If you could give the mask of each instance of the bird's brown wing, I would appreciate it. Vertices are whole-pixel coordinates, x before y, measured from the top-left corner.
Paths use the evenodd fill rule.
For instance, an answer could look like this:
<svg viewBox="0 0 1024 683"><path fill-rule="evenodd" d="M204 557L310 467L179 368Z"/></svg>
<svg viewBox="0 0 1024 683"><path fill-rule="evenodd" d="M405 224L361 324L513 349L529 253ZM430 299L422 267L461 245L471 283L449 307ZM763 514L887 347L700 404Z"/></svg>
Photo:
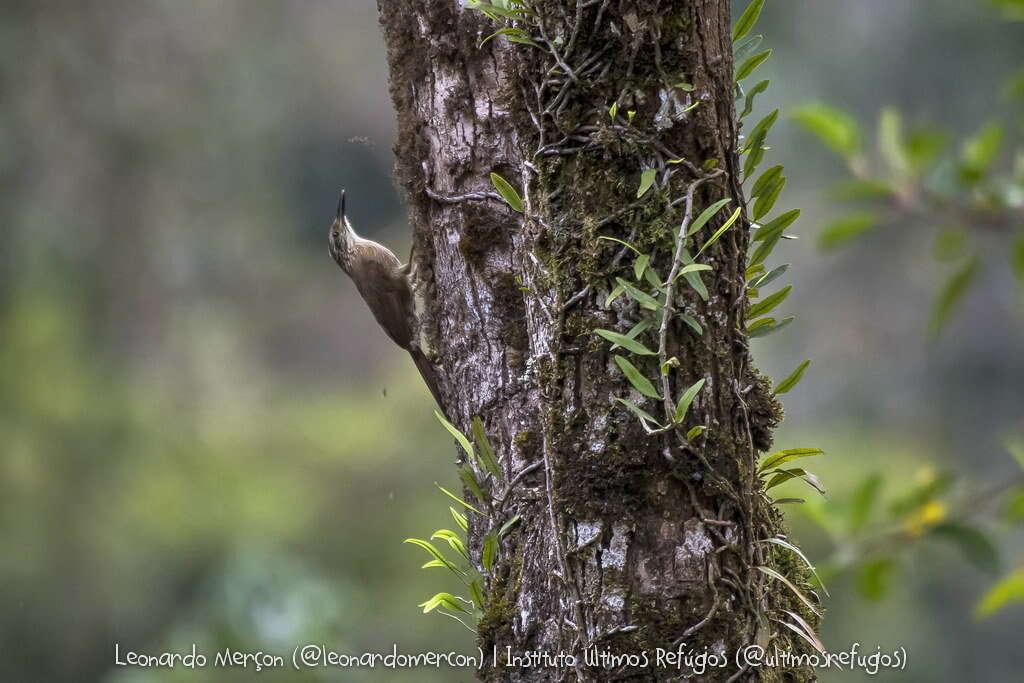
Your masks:
<svg viewBox="0 0 1024 683"><path fill-rule="evenodd" d="M412 320L414 315L412 297L408 276L409 266L402 266L394 254L375 243L364 242L355 246L362 251L352 260L352 267L360 270L350 274L359 292L378 322L392 340L410 353L416 366L438 405L442 406L436 367L413 342Z"/></svg>
<svg viewBox="0 0 1024 683"><path fill-rule="evenodd" d="M411 292L406 279L397 273L399 265L396 258L394 263L370 258L357 260L358 267L366 272L353 273L353 279L359 292L378 322L392 340L402 348L409 349L412 341L412 330L411 326L412 306Z"/></svg>

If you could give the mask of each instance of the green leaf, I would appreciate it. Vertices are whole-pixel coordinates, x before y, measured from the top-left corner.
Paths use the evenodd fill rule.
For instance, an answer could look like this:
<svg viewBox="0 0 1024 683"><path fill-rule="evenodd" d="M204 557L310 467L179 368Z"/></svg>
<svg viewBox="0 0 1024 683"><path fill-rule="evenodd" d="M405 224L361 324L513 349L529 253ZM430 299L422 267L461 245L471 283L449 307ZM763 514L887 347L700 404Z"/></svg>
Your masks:
<svg viewBox="0 0 1024 683"><path fill-rule="evenodd" d="M638 257L642 255L640 251L638 250L632 245L620 239L608 236L599 236L598 239L603 240L614 242L619 244L633 251Z"/></svg>
<svg viewBox="0 0 1024 683"><path fill-rule="evenodd" d="M475 578L470 581L469 586L472 600L478 609L483 610L485 603L484 595L480 580Z"/></svg>
<svg viewBox="0 0 1024 683"><path fill-rule="evenodd" d="M686 437L687 441L691 441L699 436L707 429L703 425L699 425L692 428L687 432Z"/></svg>
<svg viewBox="0 0 1024 683"><path fill-rule="evenodd" d="M870 601L877 601L883 598L888 592L893 573L896 568L895 560L890 557L883 557L871 561L865 564L858 570L856 582L858 591L864 598Z"/></svg>
<svg viewBox="0 0 1024 683"><path fill-rule="evenodd" d="M1010 605L1016 603L1024 603L1024 566L1012 572L990 588L976 606L974 613L977 619L989 617Z"/></svg>
<svg viewBox="0 0 1024 683"><path fill-rule="evenodd" d="M618 109L618 102L616 101L609 107L609 117L614 121L617 115Z"/></svg>
<svg viewBox="0 0 1024 683"><path fill-rule="evenodd" d="M757 167L764 158L765 150L763 142L749 148L743 167L743 177L746 178L752 176Z"/></svg>
<svg viewBox="0 0 1024 683"><path fill-rule="evenodd" d="M910 165L915 173L921 173L929 169L940 156L947 145L947 135L939 131L925 130L915 130L908 133L904 145L904 152Z"/></svg>
<svg viewBox="0 0 1024 683"><path fill-rule="evenodd" d="M801 468L794 468L790 469L773 469L764 474L775 474L765 485L766 490L773 488L790 480L795 478L803 481L819 492L823 497L827 492L816 476Z"/></svg>
<svg viewBox="0 0 1024 683"><path fill-rule="evenodd" d="M846 159L850 159L859 154L860 150L860 130L855 120L843 111L821 104L813 104L798 108L791 116L800 125L814 135L831 150Z"/></svg>
<svg viewBox="0 0 1024 683"><path fill-rule="evenodd" d="M600 329L595 329L594 333L603 338L614 343L623 348L639 355L656 355L656 352L651 350L641 343L628 336L608 330Z"/></svg>
<svg viewBox="0 0 1024 683"><path fill-rule="evenodd" d="M841 182L830 189L830 196L834 199L840 201L887 200L894 196L894 188L885 180L864 178Z"/></svg>
<svg viewBox="0 0 1024 683"><path fill-rule="evenodd" d="M747 7L741 15L733 28L732 39L735 42L747 35L756 23L766 0L753 0Z"/></svg>
<svg viewBox="0 0 1024 683"><path fill-rule="evenodd" d="M789 316L775 324L760 326L755 329L748 328L748 337L753 338L763 337L776 332L784 328L794 320L794 316Z"/></svg>
<svg viewBox="0 0 1024 683"><path fill-rule="evenodd" d="M1014 436L1007 439L1004 444L1010 454L1021 468L1024 469L1024 438L1018 436Z"/></svg>
<svg viewBox="0 0 1024 683"><path fill-rule="evenodd" d="M773 317L764 317L750 322L746 327L748 334L752 333L766 326L774 326L777 324L777 320Z"/></svg>
<svg viewBox="0 0 1024 683"><path fill-rule="evenodd" d="M760 227L753 237L753 241L764 241L773 237L777 237L799 217L801 213L801 209L793 209L784 213Z"/></svg>
<svg viewBox="0 0 1024 683"><path fill-rule="evenodd" d="M692 263L679 269L676 277L677 281L679 277L684 277L689 273L693 273L712 270L712 266L705 264L700 264Z"/></svg>
<svg viewBox="0 0 1024 683"><path fill-rule="evenodd" d="M930 333L933 338L939 334L977 274L979 263L978 257L974 257L964 266L950 276L940 291L933 306L929 327Z"/></svg>
<svg viewBox="0 0 1024 683"><path fill-rule="evenodd" d="M744 61L736 71L734 81L739 82L750 76L753 71L771 56L773 51L770 49L754 55Z"/></svg>
<svg viewBox="0 0 1024 683"><path fill-rule="evenodd" d="M743 151L749 151L762 146L768 133L778 118L779 110L775 109L760 120L754 127L747 138Z"/></svg>
<svg viewBox="0 0 1024 683"><path fill-rule="evenodd" d="M623 404L642 421L646 421L660 428L662 425L649 413L645 411L626 399L616 398L615 400Z"/></svg>
<svg viewBox="0 0 1024 683"><path fill-rule="evenodd" d="M895 175L904 175L909 171L910 163L905 152L905 143L903 139L901 114L890 106L881 110L879 124L879 137L878 141L880 154Z"/></svg>
<svg viewBox="0 0 1024 683"><path fill-rule="evenodd" d="M699 322L696 319L689 315L684 313L679 313L678 317L684 321L698 336L703 336L703 329Z"/></svg>
<svg viewBox="0 0 1024 683"><path fill-rule="evenodd" d="M483 515L483 513L475 507L449 491L435 482L435 485L440 491L453 500L457 502L466 508L475 512L478 514Z"/></svg>
<svg viewBox="0 0 1024 683"><path fill-rule="evenodd" d="M614 361L632 385L635 388L642 394L649 397L657 399L661 398L654 386L629 360L622 356L618 355L614 355Z"/></svg>
<svg viewBox="0 0 1024 683"><path fill-rule="evenodd" d="M430 542L422 539L412 538L407 538L402 542L405 543L414 544L424 549L432 556L443 563L447 561L441 552Z"/></svg>
<svg viewBox="0 0 1024 683"><path fill-rule="evenodd" d="M793 209L781 215L759 228L752 239L753 242L760 242L751 257L748 267L753 267L764 262L771 253L782 236L785 229L797 219L801 213L799 209Z"/></svg>
<svg viewBox="0 0 1024 683"><path fill-rule="evenodd" d="M479 11L487 16L493 21L497 21L502 18L511 19L521 19L526 12L522 9L510 9L509 3L501 0L485 3L478 0L466 0L465 5L467 8Z"/></svg>
<svg viewBox="0 0 1024 683"><path fill-rule="evenodd" d="M472 423L472 429L475 443L479 452L481 462L486 470L492 474L499 481L502 477L502 472L500 466L498 465L495 452L485 432L482 420L479 416L474 416Z"/></svg>
<svg viewBox="0 0 1024 683"><path fill-rule="evenodd" d="M454 509L456 508L449 507L452 516L456 523L464 533L468 531L468 520L465 515Z"/></svg>
<svg viewBox="0 0 1024 683"><path fill-rule="evenodd" d="M751 131L741 152L747 153L747 157L744 163L743 170L744 178L750 177L764 156L764 144L768 132L778 118L778 108L763 118Z"/></svg>
<svg viewBox="0 0 1024 683"><path fill-rule="evenodd" d="M646 330L650 328L653 322L650 318L645 318L632 327L626 334L625 336L630 339L635 339ZM608 350L614 351L619 348L619 344L615 344Z"/></svg>
<svg viewBox="0 0 1024 683"><path fill-rule="evenodd" d="M883 483L882 477L876 472L866 477L857 488L854 494L849 515L851 532L856 533L863 529L869 518Z"/></svg>
<svg viewBox="0 0 1024 683"><path fill-rule="evenodd" d="M970 184L978 182L984 177L1001 149L1004 131L1002 126L994 122L989 122L977 134L965 142L961 154L960 176L963 181Z"/></svg>
<svg viewBox="0 0 1024 683"><path fill-rule="evenodd" d="M484 538L482 553L482 564L485 570L490 571L497 556L498 548L498 541L497 536L494 531L490 531Z"/></svg>
<svg viewBox="0 0 1024 683"><path fill-rule="evenodd" d="M768 88L770 81L766 79L759 82L747 91L743 110L739 118L744 118L753 112L753 106L756 95L762 93Z"/></svg>
<svg viewBox="0 0 1024 683"><path fill-rule="evenodd" d="M498 533L499 538L503 538L506 534L510 532L512 528L516 526L521 520L521 515L518 514L513 517L503 524Z"/></svg>
<svg viewBox="0 0 1024 683"><path fill-rule="evenodd" d="M877 214L867 211L853 213L834 220L826 226L820 234L818 240L818 246L822 249L830 249L847 243L875 227L879 221Z"/></svg>
<svg viewBox="0 0 1024 683"><path fill-rule="evenodd" d="M820 617L821 613L813 603L786 577L774 569L764 566L756 566L756 568L767 575L780 581L790 589L796 597L798 597L811 612Z"/></svg>
<svg viewBox="0 0 1024 683"><path fill-rule="evenodd" d="M787 285L771 295L763 299L749 308L746 315L746 319L749 320L768 313L784 301L789 295L792 290L792 285Z"/></svg>
<svg viewBox="0 0 1024 683"><path fill-rule="evenodd" d="M768 189L758 196L754 204L752 217L755 222L770 212L787 181L785 175L780 175L770 186Z"/></svg>
<svg viewBox="0 0 1024 683"><path fill-rule="evenodd" d="M438 567L441 568L446 568L446 565L442 562L438 560L431 560L421 565L421 569L432 568Z"/></svg>
<svg viewBox="0 0 1024 683"><path fill-rule="evenodd" d="M769 168L762 173L754 183L750 192L750 198L758 197L773 186L782 175L784 168L782 165L776 165Z"/></svg>
<svg viewBox="0 0 1024 683"><path fill-rule="evenodd" d="M659 292L664 292L664 285L661 280L660 276L654 268L648 265L644 272L644 279Z"/></svg>
<svg viewBox="0 0 1024 683"><path fill-rule="evenodd" d="M686 235L687 237L691 236L703 228L706 223L724 206L732 201L730 197L718 201L707 207L691 224L687 230Z"/></svg>
<svg viewBox="0 0 1024 683"><path fill-rule="evenodd" d="M616 282L624 289L626 293L640 304L644 308L651 310L657 310L662 306L655 298L639 289L631 283L621 278L616 278Z"/></svg>
<svg viewBox="0 0 1024 683"><path fill-rule="evenodd" d="M478 46L483 47L487 42L500 35L506 35L511 42L530 45L539 48L542 46L531 40L523 29L517 28L502 28L487 36Z"/></svg>
<svg viewBox="0 0 1024 683"><path fill-rule="evenodd" d="M436 418L444 427L456 440L469 457L475 459L476 457L473 447L468 438L457 428L448 421L442 414L435 410L434 413Z"/></svg>
<svg viewBox="0 0 1024 683"><path fill-rule="evenodd" d="M699 257L706 249L717 241L735 222L740 215L743 207L737 207L733 213L726 221L705 243L696 254L694 258Z"/></svg>
<svg viewBox="0 0 1024 683"><path fill-rule="evenodd" d="M1024 488L1020 488L1009 495L1007 501L1004 512L1006 521L1012 524L1016 524L1024 521Z"/></svg>
<svg viewBox="0 0 1024 683"><path fill-rule="evenodd" d="M762 461L758 470L762 472L799 458L810 457L824 454L824 450L817 448L798 448L778 451L765 457Z"/></svg>
<svg viewBox="0 0 1024 683"><path fill-rule="evenodd" d="M701 278L700 272L694 270L685 272L684 276L690 285L704 301L708 301L709 297L709 293L706 286ZM681 257L684 264L688 266L694 264L693 259L685 248L681 253Z"/></svg>
<svg viewBox="0 0 1024 683"><path fill-rule="evenodd" d="M471 615L470 611L465 608L460 601L461 599L449 593L442 593L436 594L427 601L418 605L423 608L423 613L428 613L439 607L444 607L454 612L460 612Z"/></svg>
<svg viewBox="0 0 1024 683"><path fill-rule="evenodd" d="M931 534L945 539L956 545L965 558L983 571L994 572L998 570L999 562L999 553L995 545L989 537L979 529L964 522L945 521L931 528Z"/></svg>
<svg viewBox="0 0 1024 683"><path fill-rule="evenodd" d="M653 185L656 177L656 169L653 168L642 171L639 185L636 196L638 198L642 197Z"/></svg>
<svg viewBox="0 0 1024 683"><path fill-rule="evenodd" d="M634 274L636 280L640 280L647 268L650 262L650 255L646 254L641 254L634 260Z"/></svg>
<svg viewBox="0 0 1024 683"><path fill-rule="evenodd" d="M461 555L468 561L470 559L464 543L461 537L456 533L446 529L441 529L434 532L430 539L441 539L447 541L450 547Z"/></svg>
<svg viewBox="0 0 1024 683"><path fill-rule="evenodd" d="M811 364L811 360L805 360L785 379L776 385L772 393L777 395L786 393L796 386L796 385L802 378L807 367Z"/></svg>
<svg viewBox="0 0 1024 683"><path fill-rule="evenodd" d="M1020 286L1024 289L1024 231L1014 239L1010 254L1011 267L1016 278Z"/></svg>
<svg viewBox="0 0 1024 683"><path fill-rule="evenodd" d="M693 85L685 82L675 83L674 87L678 88L686 92L691 92L695 89Z"/></svg>
<svg viewBox="0 0 1024 683"><path fill-rule="evenodd" d="M733 60L734 64L742 63L749 57L755 53L762 43L764 36L760 34L756 35L751 35L733 43Z"/></svg>
<svg viewBox="0 0 1024 683"><path fill-rule="evenodd" d="M673 420L675 424L679 424L683 422L691 404L696 396L702 390L706 380L702 378L688 388L680 398L676 406Z"/></svg>
<svg viewBox="0 0 1024 683"><path fill-rule="evenodd" d="M789 264L783 264L779 266L759 277L750 283L749 287L755 289L759 289L763 288L775 280L782 275L788 270Z"/></svg>
<svg viewBox="0 0 1024 683"><path fill-rule="evenodd" d="M422 539L410 538L402 542L416 545L424 549L432 556L433 560L420 567L422 568L443 567L448 569L459 576L463 576L464 572L459 567L449 560L430 542Z"/></svg>
<svg viewBox="0 0 1024 683"><path fill-rule="evenodd" d="M516 211L522 213L524 208L522 200L520 196L511 184L500 175L492 172L490 178L493 186L511 208Z"/></svg>
<svg viewBox="0 0 1024 683"><path fill-rule="evenodd" d="M487 499L473 471L468 467L459 467L459 477L477 500L484 503Z"/></svg>
<svg viewBox="0 0 1024 683"><path fill-rule="evenodd" d="M781 235L775 235L772 238L762 241L755 250L748 264L752 266L762 264L770 254L780 239Z"/></svg>
<svg viewBox="0 0 1024 683"><path fill-rule="evenodd" d="M604 303L604 308L608 309L607 308L626 290L620 285L612 289Z"/></svg>

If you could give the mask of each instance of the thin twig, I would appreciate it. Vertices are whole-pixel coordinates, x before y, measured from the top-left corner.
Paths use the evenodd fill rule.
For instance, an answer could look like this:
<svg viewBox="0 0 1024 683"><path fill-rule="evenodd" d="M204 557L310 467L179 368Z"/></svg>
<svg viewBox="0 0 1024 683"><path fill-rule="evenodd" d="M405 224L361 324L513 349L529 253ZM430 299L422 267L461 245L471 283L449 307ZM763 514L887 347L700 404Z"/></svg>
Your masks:
<svg viewBox="0 0 1024 683"><path fill-rule="evenodd" d="M451 196L443 195L428 187L424 187L425 193L432 199L441 203L454 204L472 200L494 200L504 204L505 200L498 193L488 191L474 192Z"/></svg>
<svg viewBox="0 0 1024 683"><path fill-rule="evenodd" d="M659 333L659 342L658 351L659 367L663 367L668 362L667 349L668 329L674 317L674 302L676 282L682 264L685 248L688 228L693 218L693 199L696 188L715 175L721 174L721 170L697 179L690 183L686 193L686 205L683 220L678 231L672 265L665 292L666 296ZM661 372L662 398L666 422L670 424L673 420L674 408L670 391L670 376Z"/></svg>

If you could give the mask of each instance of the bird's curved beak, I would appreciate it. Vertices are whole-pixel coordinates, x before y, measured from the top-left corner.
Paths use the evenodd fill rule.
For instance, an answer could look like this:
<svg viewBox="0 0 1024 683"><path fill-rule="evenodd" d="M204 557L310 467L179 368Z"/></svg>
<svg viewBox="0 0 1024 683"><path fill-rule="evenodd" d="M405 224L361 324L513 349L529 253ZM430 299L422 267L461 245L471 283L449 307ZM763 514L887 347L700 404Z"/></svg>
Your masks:
<svg viewBox="0 0 1024 683"><path fill-rule="evenodd" d="M339 256L341 249L339 242L343 239L343 235L345 230L345 221L344 217L345 207L345 192L343 188L340 195L336 212L336 217L329 229L328 234L328 239L329 251L332 257L340 263Z"/></svg>

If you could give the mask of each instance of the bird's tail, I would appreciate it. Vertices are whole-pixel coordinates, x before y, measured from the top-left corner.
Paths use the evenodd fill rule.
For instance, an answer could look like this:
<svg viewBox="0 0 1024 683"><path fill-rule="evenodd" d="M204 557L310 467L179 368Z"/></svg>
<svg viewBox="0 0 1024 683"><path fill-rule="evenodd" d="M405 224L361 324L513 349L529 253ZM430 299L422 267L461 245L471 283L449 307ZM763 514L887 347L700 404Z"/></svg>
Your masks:
<svg viewBox="0 0 1024 683"><path fill-rule="evenodd" d="M440 390L439 380L436 369L429 359L417 348L413 347L409 351L418 370L427 386L431 392L442 413L446 412L444 406Z"/></svg>

